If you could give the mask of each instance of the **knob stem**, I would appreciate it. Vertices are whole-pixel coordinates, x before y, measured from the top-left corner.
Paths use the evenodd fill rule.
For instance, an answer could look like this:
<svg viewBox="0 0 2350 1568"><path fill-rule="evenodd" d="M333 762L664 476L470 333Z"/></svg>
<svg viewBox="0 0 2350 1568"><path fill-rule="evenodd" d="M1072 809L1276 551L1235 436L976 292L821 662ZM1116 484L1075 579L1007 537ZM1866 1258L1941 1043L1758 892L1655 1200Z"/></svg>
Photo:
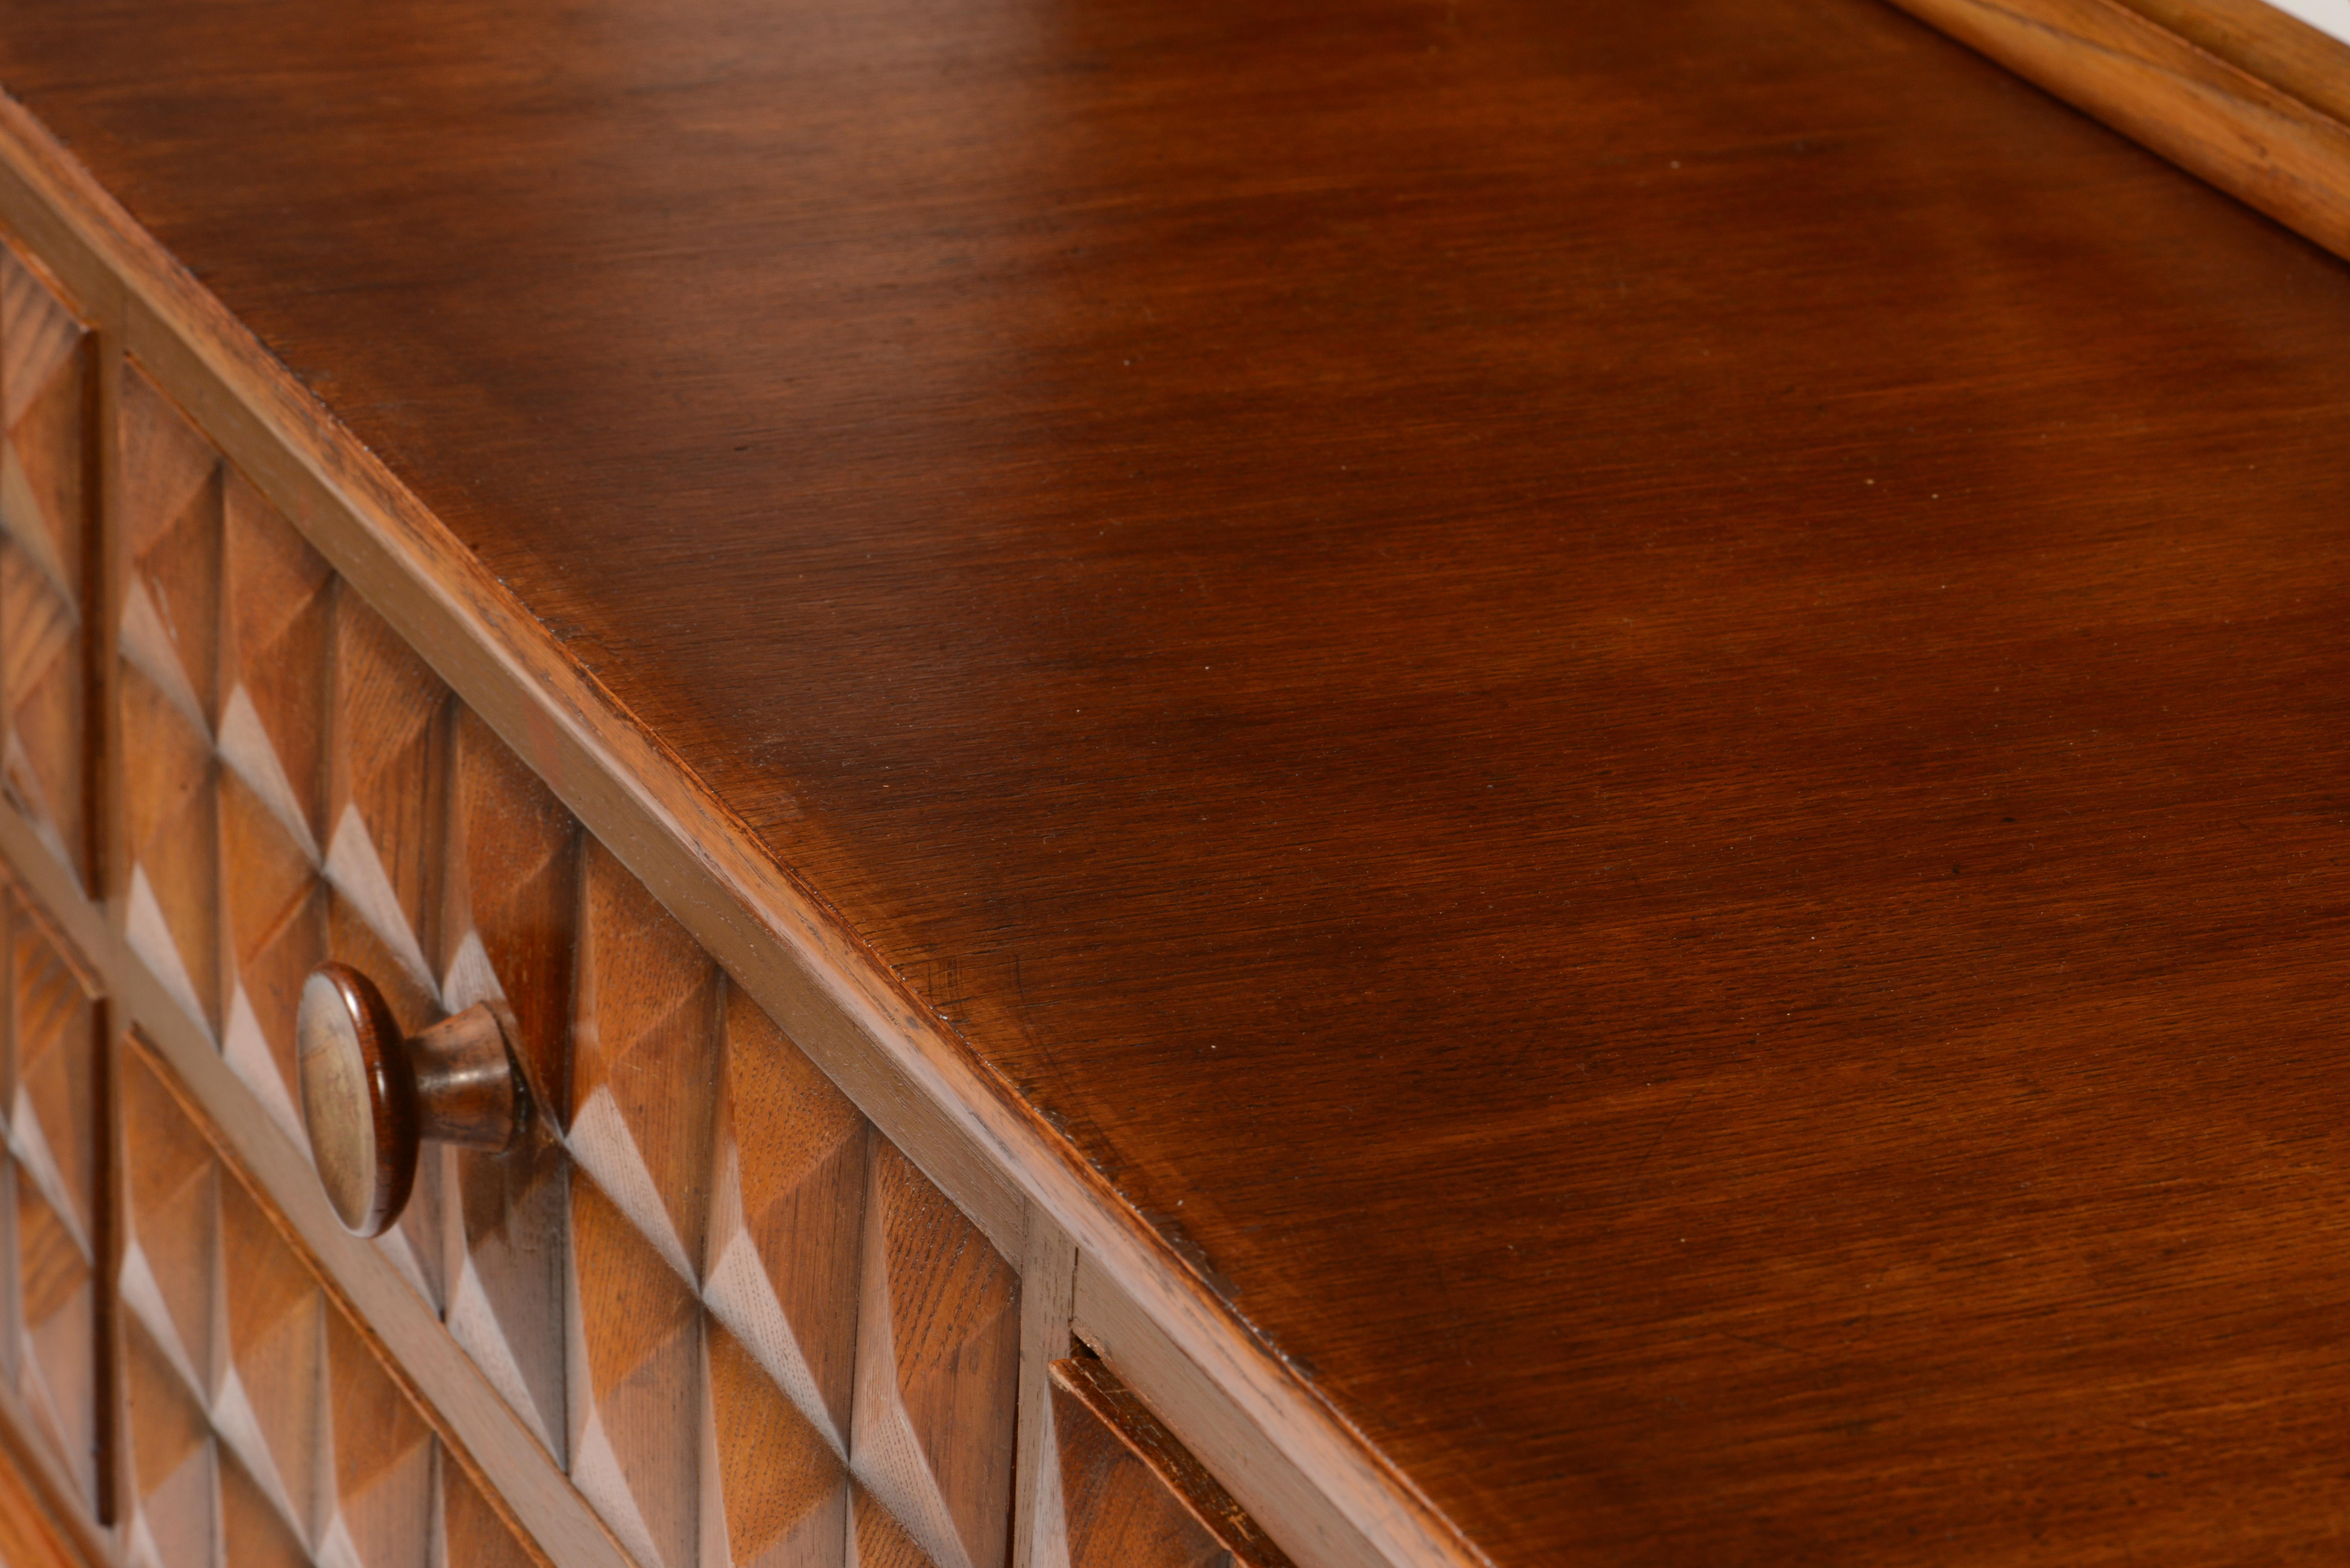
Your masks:
<svg viewBox="0 0 2350 1568"><path fill-rule="evenodd" d="M486 1003L476 1003L411 1037L405 1044L414 1075L420 1137L476 1148L500 1151L511 1145L521 1119L517 1081L500 1022Z"/></svg>

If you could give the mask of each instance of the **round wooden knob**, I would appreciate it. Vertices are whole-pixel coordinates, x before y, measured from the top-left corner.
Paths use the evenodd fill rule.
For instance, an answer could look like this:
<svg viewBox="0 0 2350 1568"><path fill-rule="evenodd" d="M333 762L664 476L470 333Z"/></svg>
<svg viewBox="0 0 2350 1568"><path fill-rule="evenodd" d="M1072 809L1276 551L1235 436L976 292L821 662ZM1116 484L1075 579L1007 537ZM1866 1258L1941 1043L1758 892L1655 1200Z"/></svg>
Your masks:
<svg viewBox="0 0 2350 1568"><path fill-rule="evenodd" d="M338 1218L355 1235L376 1237L395 1222L410 1196L422 1141L433 1140L501 1150L513 1142L526 1104L502 1025L486 1004L476 1004L403 1040L380 990L362 973L342 963L327 962L311 971L303 986L296 1024L298 1073L306 1124L321 1182Z"/></svg>

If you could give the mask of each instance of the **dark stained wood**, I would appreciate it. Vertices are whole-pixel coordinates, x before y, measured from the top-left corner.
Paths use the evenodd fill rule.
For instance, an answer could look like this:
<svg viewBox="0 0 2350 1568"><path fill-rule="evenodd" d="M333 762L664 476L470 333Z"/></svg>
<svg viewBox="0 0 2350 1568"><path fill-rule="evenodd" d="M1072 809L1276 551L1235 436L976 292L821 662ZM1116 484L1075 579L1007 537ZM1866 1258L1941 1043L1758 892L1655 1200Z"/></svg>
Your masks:
<svg viewBox="0 0 2350 1568"><path fill-rule="evenodd" d="M2350 733L2350 579L2334 545L2350 495L2350 279L2340 264L1913 23L1864 0L1644 5L920 5L249 4L233 13L125 1L20 6L0 35L0 78L441 514L563 642L1495 1560L1932 1562L2282 1556L2329 1538L2345 1382L2334 1341L2349 1296L2327 1241L2350 1209L2338 959L2350 889L2332 760Z"/></svg>

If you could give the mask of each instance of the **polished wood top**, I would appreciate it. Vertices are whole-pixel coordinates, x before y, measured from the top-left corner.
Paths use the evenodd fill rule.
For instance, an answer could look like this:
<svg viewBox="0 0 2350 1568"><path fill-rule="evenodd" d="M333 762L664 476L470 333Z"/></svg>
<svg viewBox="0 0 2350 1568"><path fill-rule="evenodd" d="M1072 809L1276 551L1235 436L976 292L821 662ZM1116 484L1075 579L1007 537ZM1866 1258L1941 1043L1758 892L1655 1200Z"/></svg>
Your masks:
<svg viewBox="0 0 2350 1568"><path fill-rule="evenodd" d="M2341 767L2350 715L2350 273L2338 262L1874 0L1718 0L1574 6L1466 1L823 6L798 0L46 3L0 27L0 78L472 546L564 642L1496 1561L1959 1563L2283 1556L2334 1529L2345 1366L2350 872Z"/></svg>

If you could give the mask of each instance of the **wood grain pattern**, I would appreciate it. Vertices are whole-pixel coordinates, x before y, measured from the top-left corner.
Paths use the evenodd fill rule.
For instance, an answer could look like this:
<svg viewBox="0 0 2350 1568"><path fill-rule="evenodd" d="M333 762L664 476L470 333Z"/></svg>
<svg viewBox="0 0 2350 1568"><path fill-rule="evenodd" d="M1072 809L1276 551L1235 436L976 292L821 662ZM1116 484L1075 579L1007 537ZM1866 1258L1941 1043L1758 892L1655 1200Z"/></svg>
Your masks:
<svg viewBox="0 0 2350 1568"><path fill-rule="evenodd" d="M852 1483L852 1501L846 1563L847 1568L934 1568L932 1563L912 1535L865 1488Z"/></svg>
<svg viewBox="0 0 2350 1568"><path fill-rule="evenodd" d="M1103 1358L1190 1451L1207 1459L1221 1482L1295 1561L1307 1568L1389 1568L1394 1557L1383 1548L1379 1519L1365 1516L1357 1499L1328 1484L1327 1474L1278 1444L1249 1403L1250 1388L1229 1389L1200 1376L1184 1352L1179 1330L1158 1320L1087 1253L1079 1255L1073 1284L1070 1339ZM1043 1395L1049 1401L1052 1386L1047 1361Z"/></svg>
<svg viewBox="0 0 2350 1568"><path fill-rule="evenodd" d="M2350 255L2350 46L2256 0L1892 0L2331 250Z"/></svg>
<svg viewBox="0 0 2350 1568"><path fill-rule="evenodd" d="M842 916L806 944L871 942L937 1010L910 1022L865 995L915 1062L949 1019L1314 1386L1495 1555L1732 1554L1762 1533L1782 1556L2007 1559L2043 1536L2254 1556L2318 1526L2326 1289L2297 1243L2330 1222L2329 1085L2306 1066L2330 1034L2330 816L2306 770L2337 741L2338 605L2323 530L2343 498L2340 268L1897 19L1860 4L1603 8L1206 10L829 20L812 50L801 8L677 7L650 47L613 47L630 14L552 29L404 11L359 54L342 25L272 8L267 64L158 6L97 87L76 20L41 12L0 47L6 78L321 391L623 703ZM686 88L734 137L678 171ZM362 70L448 110L424 124L337 85ZM1118 1239L1066 1172L1048 1191L1089 1250ZM512 184L516 169L597 168L595 192ZM266 145L213 108L235 93L268 105ZM2159 1504L2126 1513L2114 1481L2159 1469ZM356 186L337 148L400 146ZM1988 1450L2060 1495L1983 1477ZM793 910L771 866L754 916ZM712 281L665 287L689 252Z"/></svg>
<svg viewBox="0 0 2350 1568"><path fill-rule="evenodd" d="M1018 1376L1012 1562L1015 1568L1032 1568L1049 1560L1039 1555L1044 1540L1064 1532L1056 1446L1053 1432L1051 1366L1072 1352L1074 1341L1076 1280L1079 1260L1075 1243L1046 1210L1031 1210L1021 1263L1022 1319Z"/></svg>
<svg viewBox="0 0 2350 1568"><path fill-rule="evenodd" d="M868 1126L851 1104L742 992L729 985L724 1012L724 1083L714 1141L716 1165L704 1290L712 1310L837 1454L847 1451L871 1139Z"/></svg>
<svg viewBox="0 0 2350 1568"><path fill-rule="evenodd" d="M342 566L383 596L409 628L556 781L569 804L630 849L631 863L744 978L745 985L968 1211L1000 1247L1016 1248L1024 1231L1020 1186L1035 1182L1104 1261L1159 1305L1184 1348L1169 1364L1189 1394L1245 1394L1241 1448L1282 1444L1281 1474L1296 1475L1295 1453L1315 1468L1317 1489L1288 1495L1317 1521L1333 1506L1371 1532L1399 1561L1451 1563L1464 1551L1448 1522L1320 1405L1257 1337L1223 1314L1202 1282L1170 1262L1160 1241L1022 1104L869 961L868 950L776 867L745 827L609 699L598 683L540 639L510 597L366 452L349 445L299 388L11 102L0 101L0 132L13 161L0 164L0 200L14 221L42 235L90 290L120 300L124 336L152 360L172 364L183 394L203 403L244 462L265 474ZM388 1320L410 1321L362 1260L315 1228L307 1234ZM580 1553L600 1557L609 1537L580 1532L578 1513L536 1492L518 1505ZM496 1420L469 1405L464 1421L511 1475L536 1474ZM411 1324L406 1353L442 1365ZM244 1153L266 1167L281 1163L265 1140ZM202 1058L182 1054L180 1069L212 1083ZM1008 1166L982 1149L1014 1150Z"/></svg>
<svg viewBox="0 0 2350 1568"><path fill-rule="evenodd" d="M119 685L121 731L141 738L125 755L121 766L128 872L122 915L128 940L194 1020L217 1040L222 1027L217 800L213 728L217 717L215 657L225 479L220 460L152 383L133 370L121 379L121 569ZM277 879L256 866L258 888L265 894ZM290 1030L281 1060L291 1075Z"/></svg>
<svg viewBox="0 0 2350 1568"><path fill-rule="evenodd" d="M721 1060L722 979L716 965L609 853L590 841L584 855L568 1127L572 1152L681 1278L697 1278L709 1209L712 1137Z"/></svg>
<svg viewBox="0 0 2350 1568"><path fill-rule="evenodd" d="M1160 1240L1035 1116L870 961L869 950L777 867L747 827L616 704L603 686L538 637L538 623L366 452L350 444L300 388L15 105L0 101L0 130L14 160L0 166L0 202L73 264L93 291L122 290L124 334L154 361L172 363L184 394L203 402L245 464L266 474L345 569L362 578L498 722L560 785L567 803L630 850L632 867L687 916L700 938L742 973L750 989L1003 1247L1017 1248L1024 1230L1019 1187L1031 1182L1128 1286L1152 1299L1183 1347L1169 1364L1190 1393L1248 1403L1233 1436L1243 1449L1282 1455L1277 1470L1295 1477L1297 1454L1316 1471L1315 1490L1288 1494L1315 1521L1335 1506L1340 1532L1359 1543L1357 1523L1399 1561L1451 1563L1469 1549L1407 1482L1329 1413L1257 1336L1225 1315L1202 1281L1171 1262ZM565 1509L531 1510L591 1553L602 1539L579 1538ZM333 1237L313 1235L313 1244L336 1253ZM1008 1167L982 1150L1014 1150Z"/></svg>
<svg viewBox="0 0 2350 1568"><path fill-rule="evenodd" d="M565 1306L570 1338L568 1470L576 1484L644 1568L681 1568L693 1561L698 1542L701 1310L688 1282L674 1272L655 1246L584 1172L574 1169L570 1224L571 1291Z"/></svg>
<svg viewBox="0 0 2350 1568"><path fill-rule="evenodd" d="M836 1440L790 1401L751 1353L713 1318L705 1318L705 1441L702 1452L702 1563L712 1568L839 1568L848 1539L851 1484Z"/></svg>
<svg viewBox="0 0 2350 1568"><path fill-rule="evenodd" d="M572 818L469 710L453 704L450 749L452 768L441 950L442 1001L452 1009L484 1002L503 1012L536 1109L518 1147L500 1156L451 1149L441 1156L451 1226L447 1324L551 1453L563 1457L566 1430L563 1313L569 1162L561 1144L571 1067L571 1014L578 908L578 831Z"/></svg>
<svg viewBox="0 0 2350 1568"><path fill-rule="evenodd" d="M1019 1280L1010 1264L900 1152L877 1141L870 1158L850 1461L858 1480L894 1514L941 1568L1003 1568L1011 1535L1011 1489L1020 1338Z"/></svg>

